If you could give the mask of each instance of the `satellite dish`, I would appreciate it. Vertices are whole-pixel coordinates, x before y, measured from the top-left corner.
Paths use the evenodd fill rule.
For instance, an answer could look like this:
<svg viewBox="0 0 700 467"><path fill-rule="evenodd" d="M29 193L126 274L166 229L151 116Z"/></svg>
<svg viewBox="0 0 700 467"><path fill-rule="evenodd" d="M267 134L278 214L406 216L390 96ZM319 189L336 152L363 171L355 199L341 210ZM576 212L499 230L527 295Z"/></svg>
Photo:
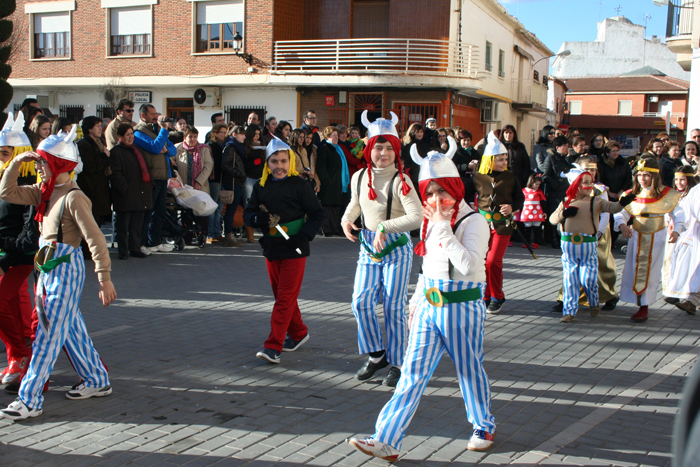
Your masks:
<svg viewBox="0 0 700 467"><path fill-rule="evenodd" d="M195 102L195 103L200 104L200 105L205 103L207 99L207 94L205 90L201 88L199 88L195 90L193 98Z"/></svg>

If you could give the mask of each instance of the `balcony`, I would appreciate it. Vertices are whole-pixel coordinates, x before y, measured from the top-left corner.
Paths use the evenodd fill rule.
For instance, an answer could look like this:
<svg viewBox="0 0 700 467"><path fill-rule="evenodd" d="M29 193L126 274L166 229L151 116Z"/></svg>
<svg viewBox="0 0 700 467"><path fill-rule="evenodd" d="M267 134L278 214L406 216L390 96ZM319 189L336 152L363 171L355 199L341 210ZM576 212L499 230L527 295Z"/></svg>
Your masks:
<svg viewBox="0 0 700 467"><path fill-rule="evenodd" d="M668 48L674 53L679 54L678 61L685 70L687 64L689 71L689 63L685 64L683 62L688 61L688 57L692 52L692 28L694 8L693 9L694 0L675 0L680 3L677 6L669 3L667 20L666 41Z"/></svg>
<svg viewBox="0 0 700 467"><path fill-rule="evenodd" d="M272 74L315 75L399 75L421 77L430 76L435 77L480 79L478 65L478 47L463 43L437 40L421 39L366 38L358 39L287 41L276 41L274 47L274 61Z"/></svg>
<svg viewBox="0 0 700 467"><path fill-rule="evenodd" d="M511 95L513 96L512 108L533 112L547 112L547 96L548 88L543 84L532 79L529 78L525 79L513 79Z"/></svg>

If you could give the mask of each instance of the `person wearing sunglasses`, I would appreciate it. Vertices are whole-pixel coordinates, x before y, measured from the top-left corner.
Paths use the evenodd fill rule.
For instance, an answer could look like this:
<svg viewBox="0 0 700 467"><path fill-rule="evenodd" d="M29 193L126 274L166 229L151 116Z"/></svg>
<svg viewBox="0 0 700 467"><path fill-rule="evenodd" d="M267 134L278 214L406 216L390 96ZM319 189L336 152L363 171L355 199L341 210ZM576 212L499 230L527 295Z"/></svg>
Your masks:
<svg viewBox="0 0 700 467"><path fill-rule="evenodd" d="M554 127L550 125L545 125L540 133L540 136L534 148L531 160L531 168L538 173L544 173L544 162L548 154L547 150L552 149L552 142L556 136L556 131Z"/></svg>
<svg viewBox="0 0 700 467"><path fill-rule="evenodd" d="M134 102L126 98L123 98L118 101L116 108L117 117L113 120L110 123L105 130L104 134L106 141L108 150L110 150L119 143L120 139L117 133L117 129L121 123L130 123L134 128L137 123L133 121L134 111Z"/></svg>

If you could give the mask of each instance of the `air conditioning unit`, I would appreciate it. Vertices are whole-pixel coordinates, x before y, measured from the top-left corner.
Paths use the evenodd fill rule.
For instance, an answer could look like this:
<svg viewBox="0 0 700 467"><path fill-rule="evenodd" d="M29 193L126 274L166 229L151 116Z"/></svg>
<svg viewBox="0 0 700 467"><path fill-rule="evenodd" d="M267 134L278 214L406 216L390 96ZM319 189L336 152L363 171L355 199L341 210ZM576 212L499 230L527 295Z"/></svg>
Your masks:
<svg viewBox="0 0 700 467"><path fill-rule="evenodd" d="M217 87L202 87L204 88L199 88L194 91L193 100L195 106L204 107L214 107L221 108L221 100L220 89Z"/></svg>
<svg viewBox="0 0 700 467"><path fill-rule="evenodd" d="M653 103L658 103L659 99L659 96L657 95L649 95L648 98L648 102Z"/></svg>
<svg viewBox="0 0 700 467"><path fill-rule="evenodd" d="M481 123L492 123L498 121L498 113L497 111L498 107L498 103L494 100L484 100L481 112Z"/></svg>

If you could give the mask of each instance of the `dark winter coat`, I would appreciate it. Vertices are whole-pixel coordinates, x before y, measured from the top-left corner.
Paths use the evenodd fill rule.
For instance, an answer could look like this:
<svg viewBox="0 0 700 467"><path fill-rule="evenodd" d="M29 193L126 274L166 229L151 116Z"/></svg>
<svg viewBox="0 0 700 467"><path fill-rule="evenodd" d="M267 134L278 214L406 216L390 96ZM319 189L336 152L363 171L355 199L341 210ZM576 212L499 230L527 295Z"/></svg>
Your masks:
<svg viewBox="0 0 700 467"><path fill-rule="evenodd" d="M525 147L521 142L516 145L506 142L504 144L508 151L508 170L514 173L521 187L526 187L529 177L533 171L531 169L529 156Z"/></svg>
<svg viewBox="0 0 700 467"><path fill-rule="evenodd" d="M342 193L342 166L341 157L332 145L323 141L317 151L316 171L321 181L321 187L318 196L323 205L345 205L349 200L350 187L346 193Z"/></svg>
<svg viewBox="0 0 700 467"><path fill-rule="evenodd" d="M607 155L598 156L598 171L600 182L609 188L609 193L620 193L633 187L632 172L630 166L626 160L622 156L618 156L614 161L608 158Z"/></svg>
<svg viewBox="0 0 700 467"><path fill-rule="evenodd" d="M76 181L81 189L90 200L92 204L92 210L93 216L97 219L102 216L106 216L111 215L111 204L108 169L109 165L109 158L104 152L100 150L96 142L91 137L87 136L78 141L77 145L81 159L83 163L83 170L77 177Z"/></svg>
<svg viewBox="0 0 700 467"><path fill-rule="evenodd" d="M142 181L142 174L136 153L130 148L120 143L111 149L110 164L112 171L110 178L114 212L144 211L152 209L152 182L147 183Z"/></svg>
<svg viewBox="0 0 700 467"><path fill-rule="evenodd" d="M223 185L224 184L228 185L234 183L242 187L247 179L242 154L245 154L245 147L238 143L231 141L230 140L224 148L222 156Z"/></svg>
<svg viewBox="0 0 700 467"><path fill-rule="evenodd" d="M567 173L573 168L573 164L567 161L568 155L562 155L556 152L552 152L547 157L543 165L543 174L542 178L545 185L545 194L547 198L547 213L553 212L564 199L569 185L566 176L560 176Z"/></svg>

